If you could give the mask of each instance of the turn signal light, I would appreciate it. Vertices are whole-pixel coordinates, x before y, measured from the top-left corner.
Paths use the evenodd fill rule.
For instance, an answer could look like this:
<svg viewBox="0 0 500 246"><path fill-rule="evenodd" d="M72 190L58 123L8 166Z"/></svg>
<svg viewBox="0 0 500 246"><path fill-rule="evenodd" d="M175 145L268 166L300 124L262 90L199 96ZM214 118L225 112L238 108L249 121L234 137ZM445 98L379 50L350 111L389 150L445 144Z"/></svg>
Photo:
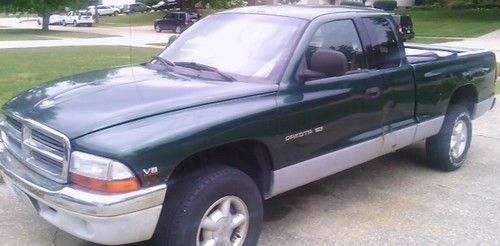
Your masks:
<svg viewBox="0 0 500 246"><path fill-rule="evenodd" d="M71 176L71 181L75 184L95 190L113 193L120 193L134 191L140 189L140 185L139 181L135 178L128 179L124 180L118 180L108 181L96 179L91 178L72 173Z"/></svg>

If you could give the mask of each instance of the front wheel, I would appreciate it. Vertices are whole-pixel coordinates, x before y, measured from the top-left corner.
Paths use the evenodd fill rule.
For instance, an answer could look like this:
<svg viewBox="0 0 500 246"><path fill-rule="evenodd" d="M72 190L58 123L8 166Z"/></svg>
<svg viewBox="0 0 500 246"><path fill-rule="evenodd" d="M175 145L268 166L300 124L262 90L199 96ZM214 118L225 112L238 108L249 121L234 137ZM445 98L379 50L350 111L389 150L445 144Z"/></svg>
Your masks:
<svg viewBox="0 0 500 246"><path fill-rule="evenodd" d="M436 135L427 139L426 142L426 150L428 159L433 167L446 171L454 171L461 167L465 161L471 143L472 131L472 123L470 115L467 109L463 106L451 104L449 108L440 132Z"/></svg>
<svg viewBox="0 0 500 246"><path fill-rule="evenodd" d="M77 21L74 21L73 24L74 27L77 27L78 25Z"/></svg>
<svg viewBox="0 0 500 246"><path fill-rule="evenodd" d="M182 31L182 27L181 26L177 26L174 30L175 33L180 34Z"/></svg>
<svg viewBox="0 0 500 246"><path fill-rule="evenodd" d="M158 24L154 26L155 31L157 32L161 32L163 30L161 28Z"/></svg>
<svg viewBox="0 0 500 246"><path fill-rule="evenodd" d="M67 22L63 20L62 23L63 27L64 26L68 25L65 23Z"/></svg>
<svg viewBox="0 0 500 246"><path fill-rule="evenodd" d="M263 214L262 199L259 190L251 178L244 173L236 169L223 166L214 166L207 168L201 169L185 177L170 188L170 192L167 196L156 232L157 245L191 246L206 245L223 245L246 246L256 245L260 234Z"/></svg>

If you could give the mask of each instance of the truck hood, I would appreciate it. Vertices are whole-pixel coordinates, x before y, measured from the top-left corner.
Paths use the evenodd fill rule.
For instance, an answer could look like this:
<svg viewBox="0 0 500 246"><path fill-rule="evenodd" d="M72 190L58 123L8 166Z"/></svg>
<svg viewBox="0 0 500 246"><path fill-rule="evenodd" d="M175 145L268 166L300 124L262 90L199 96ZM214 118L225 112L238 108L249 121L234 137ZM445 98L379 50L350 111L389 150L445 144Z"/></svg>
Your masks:
<svg viewBox="0 0 500 246"><path fill-rule="evenodd" d="M17 114L22 117L34 120L64 134L71 139L118 124L149 116L211 103L277 91L278 86L274 84L263 84L236 82L223 82L188 78L142 66L130 66L83 74L58 80L32 89L12 99L3 108L8 113Z"/></svg>

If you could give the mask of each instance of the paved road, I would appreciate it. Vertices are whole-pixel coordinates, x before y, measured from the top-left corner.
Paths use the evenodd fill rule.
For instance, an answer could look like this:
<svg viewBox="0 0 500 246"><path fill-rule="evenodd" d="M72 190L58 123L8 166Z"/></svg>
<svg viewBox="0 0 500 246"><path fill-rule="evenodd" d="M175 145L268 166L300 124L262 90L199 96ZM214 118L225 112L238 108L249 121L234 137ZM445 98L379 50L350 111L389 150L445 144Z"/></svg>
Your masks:
<svg viewBox="0 0 500 246"><path fill-rule="evenodd" d="M50 26L50 30L70 31L92 33L106 35L113 35L117 37L83 39L73 38L68 38L56 40L35 40L13 41L0 41L0 49L19 48L46 47L73 46L123 46L146 47L151 47L162 48L162 46L149 45L153 43L166 43L173 34L173 33L166 32L158 33L154 31L153 26L123 27L94 27L90 28L86 27L58 26ZM41 27L34 22L24 22L20 23L16 18L0 18L0 27L3 28L30 29L40 28Z"/></svg>
<svg viewBox="0 0 500 246"><path fill-rule="evenodd" d="M90 28L80 27L75 27L51 26L51 30L61 30L93 33L120 36L115 38L78 39L26 41L6 41L0 42L0 49L13 48L44 47L67 46L88 46L101 45L122 46L151 47L150 43L166 43L172 34L170 33L155 33L152 26L128 27L94 27ZM457 41L442 43L438 44L444 46L470 48L489 49L496 53L497 62L500 62L500 29L491 33L475 38L466 38L461 41ZM41 28L34 22L25 22L19 23L19 19L15 18L0 18L0 27L21 28Z"/></svg>
<svg viewBox="0 0 500 246"><path fill-rule="evenodd" d="M496 55L497 62L500 62L500 29L482 36L475 38L470 38L459 41L440 43L439 45L451 46L452 47L475 48L485 49L492 50Z"/></svg>
<svg viewBox="0 0 500 246"><path fill-rule="evenodd" d="M456 172L446 173L428 168L425 164L423 143L415 144L396 153L384 156L354 168L281 195L265 202L265 222L260 244L266 246L294 246L346 244L350 245L371 244L410 245L446 245L450 244L469 245L500 245L500 151L500 109L489 113L474 123L474 135L469 157L465 166ZM9 246L26 245L54 245L75 246L92 245L55 228L34 214L23 204L13 198L4 185L0 185L0 231L1 245Z"/></svg>

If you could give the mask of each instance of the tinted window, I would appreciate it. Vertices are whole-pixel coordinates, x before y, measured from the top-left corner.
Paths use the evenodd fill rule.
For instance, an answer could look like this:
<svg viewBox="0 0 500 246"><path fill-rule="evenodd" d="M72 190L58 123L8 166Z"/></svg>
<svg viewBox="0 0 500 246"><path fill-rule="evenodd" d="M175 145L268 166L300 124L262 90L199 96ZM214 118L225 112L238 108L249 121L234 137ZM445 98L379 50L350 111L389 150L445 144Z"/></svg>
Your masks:
<svg viewBox="0 0 500 246"><path fill-rule="evenodd" d="M391 23L387 18L379 17L372 17L370 18L363 18L363 21L367 29L372 45L373 56L372 67L379 69L385 68L396 67L400 65L400 54L398 44L394 30Z"/></svg>
<svg viewBox="0 0 500 246"><path fill-rule="evenodd" d="M329 49L341 52L346 56L348 63L348 71L351 71L366 68L365 57L359 37L355 27L351 20L343 20L339 21L336 21L324 24L315 33L312 40L309 44L308 50L306 52L306 61L309 69L310 59L313 53L320 49Z"/></svg>

